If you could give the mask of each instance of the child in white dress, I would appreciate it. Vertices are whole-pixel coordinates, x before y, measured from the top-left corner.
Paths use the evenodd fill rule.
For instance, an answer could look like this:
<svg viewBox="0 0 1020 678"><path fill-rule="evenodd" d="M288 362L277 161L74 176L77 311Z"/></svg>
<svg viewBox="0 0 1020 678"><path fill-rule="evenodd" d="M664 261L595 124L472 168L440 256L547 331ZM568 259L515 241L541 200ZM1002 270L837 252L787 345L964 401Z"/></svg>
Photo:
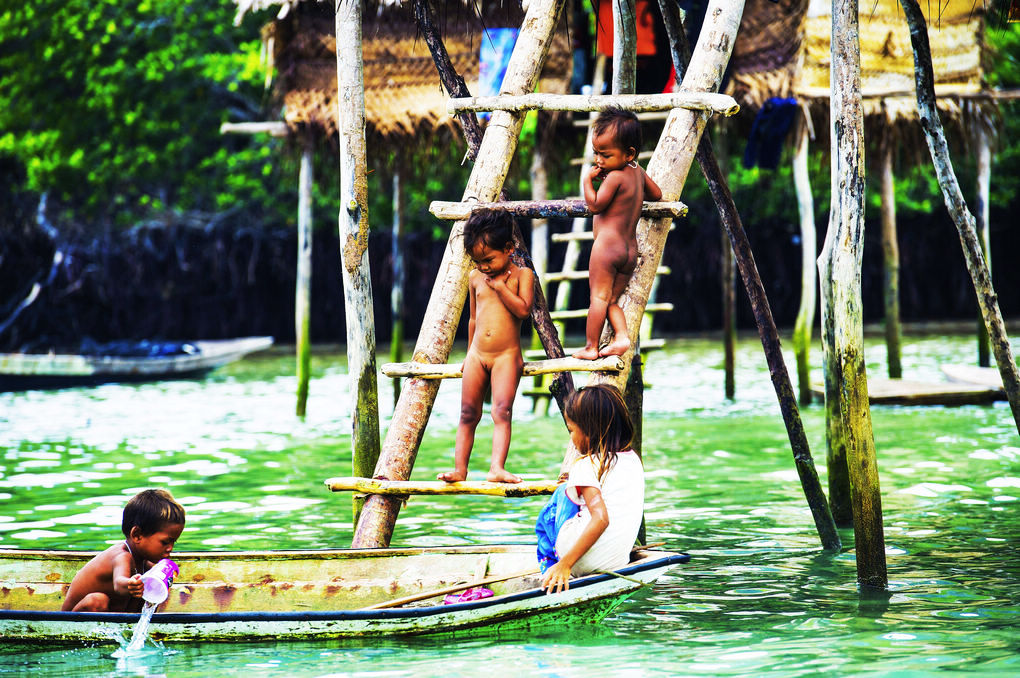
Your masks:
<svg viewBox="0 0 1020 678"><path fill-rule="evenodd" d="M581 507L579 514L562 525L556 539L556 555L559 560L544 572L543 588L550 593L568 589L571 575L579 576L599 570L612 570L626 565L640 527L643 512L644 480L641 459L629 448L633 437L633 427L620 391L610 385L598 385L579 389L568 399L565 414L571 441L581 455L571 467L566 485L567 496Z"/></svg>

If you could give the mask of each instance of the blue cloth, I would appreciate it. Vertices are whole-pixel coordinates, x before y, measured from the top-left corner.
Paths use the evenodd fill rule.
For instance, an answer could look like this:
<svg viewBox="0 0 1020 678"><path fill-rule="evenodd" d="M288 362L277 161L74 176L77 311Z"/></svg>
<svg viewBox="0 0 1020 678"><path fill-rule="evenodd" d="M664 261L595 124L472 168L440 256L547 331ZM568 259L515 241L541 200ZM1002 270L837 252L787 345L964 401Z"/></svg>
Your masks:
<svg viewBox="0 0 1020 678"><path fill-rule="evenodd" d="M744 167L749 169L757 165L764 169L774 169L778 166L782 151L784 141L795 118L798 111L798 104L795 98L772 97L767 100L755 116L745 149L743 160Z"/></svg>
<svg viewBox="0 0 1020 678"><path fill-rule="evenodd" d="M579 513L580 507L566 495L566 484L561 484L554 492L550 499L540 512L535 527L537 538L537 554L540 571L544 573L547 568L558 562L555 550L556 539L561 528L565 522Z"/></svg>
<svg viewBox="0 0 1020 678"><path fill-rule="evenodd" d="M519 28L489 28L484 31L480 48L479 71L479 89L478 96L494 96L499 94L504 76L519 32ZM488 112L478 114L483 119L488 119Z"/></svg>

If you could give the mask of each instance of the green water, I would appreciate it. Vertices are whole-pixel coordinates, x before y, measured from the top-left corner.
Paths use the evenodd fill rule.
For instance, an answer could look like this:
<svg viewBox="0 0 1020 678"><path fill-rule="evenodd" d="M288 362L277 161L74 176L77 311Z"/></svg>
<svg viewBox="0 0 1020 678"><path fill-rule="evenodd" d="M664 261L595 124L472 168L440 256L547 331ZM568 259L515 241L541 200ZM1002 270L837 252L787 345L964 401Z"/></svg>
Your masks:
<svg viewBox="0 0 1020 678"><path fill-rule="evenodd" d="M112 646L44 648L0 644L0 673L59 675L381 675L394 676L469 675L484 671L543 676L750 676L987 674L1020 675L1020 594L1017 515L1020 492L1020 442L1007 405L952 407L873 407L891 594L886 600L863 598L856 587L851 531L842 531L843 552L822 553L802 495L760 346L750 338L739 345L736 402L722 397L721 353L713 341L678 340L648 361L644 435L648 537L693 558L629 601L602 624L499 636L355 642L172 645L117 663ZM340 547L350 545L350 498L325 492L323 479L350 473L347 381L341 356L315 356L307 420L293 417L295 384L290 357L266 356L227 366L202 380L0 395L0 548L101 548L119 539L120 510L128 497L143 487L167 486L188 509L188 524L177 547L183 550ZM393 545L473 544L533 541L532 523L545 499L469 498L414 498L401 513ZM519 398L509 468L529 478L551 477L557 471L567 438L558 416L535 418ZM450 466L460 384L450 381L443 385L413 476L425 479ZM971 338L908 338L903 363L908 378L939 380L938 363L972 361ZM824 446L820 405L803 411L805 426L824 483ZM476 479L484 475L491 424L483 422L471 472ZM869 374L882 375L884 349L868 342Z"/></svg>

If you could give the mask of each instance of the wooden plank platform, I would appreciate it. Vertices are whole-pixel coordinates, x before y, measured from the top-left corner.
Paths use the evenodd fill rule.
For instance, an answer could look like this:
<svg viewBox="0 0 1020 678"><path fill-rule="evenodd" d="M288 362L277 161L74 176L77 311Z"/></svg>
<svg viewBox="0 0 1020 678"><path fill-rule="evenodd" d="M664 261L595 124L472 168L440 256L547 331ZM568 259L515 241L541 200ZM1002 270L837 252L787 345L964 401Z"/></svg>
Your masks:
<svg viewBox="0 0 1020 678"><path fill-rule="evenodd" d="M324 481L329 490L335 492L351 491L368 494L407 496L414 495L479 495L515 498L552 494L559 483L553 480L525 481L518 483L501 483L485 481L466 481L449 483L444 481L400 481L355 477L334 477Z"/></svg>
<svg viewBox="0 0 1020 678"><path fill-rule="evenodd" d="M948 405L985 404L1005 399L1004 391L977 384L957 382L931 382L900 379L868 378L869 403L873 404L894 405ZM818 400L824 400L824 384L812 383L812 392Z"/></svg>
<svg viewBox="0 0 1020 678"><path fill-rule="evenodd" d="M992 389L1003 390L1003 399L1005 399L1001 376L997 367L984 367L969 365L953 364L955 365L943 365L939 367L950 382L976 384Z"/></svg>

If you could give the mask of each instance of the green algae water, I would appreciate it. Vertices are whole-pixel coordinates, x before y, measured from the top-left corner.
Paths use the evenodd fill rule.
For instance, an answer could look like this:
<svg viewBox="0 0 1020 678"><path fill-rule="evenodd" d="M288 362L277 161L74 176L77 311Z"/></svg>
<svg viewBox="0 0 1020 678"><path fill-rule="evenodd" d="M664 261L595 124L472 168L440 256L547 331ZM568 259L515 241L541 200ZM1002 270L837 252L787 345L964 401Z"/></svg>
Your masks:
<svg viewBox="0 0 1020 678"><path fill-rule="evenodd" d="M822 552L797 477L760 345L754 338L740 342L736 401L724 400L721 350L714 341L683 339L650 356L646 368L644 451L647 479L646 512L648 539L693 557L629 600L602 624L438 639L166 645L120 661L110 656L116 646L37 646L0 642L0 672L27 675L318 676L335 675L438 676L512 673L539 676L609 676L1020 675L1020 522L1020 441L1007 405L944 407L873 407L890 581L889 596L864 596L856 588L852 530L841 530L842 552ZM351 499L325 491L324 478L350 474L348 387L342 356L315 356L307 419L296 419L292 356L269 355L226 366L202 380L0 395L0 548L101 549L119 539L120 512L127 497L148 486L168 487L189 512L178 550L346 547L351 541ZM414 497L401 512L392 544L413 546L534 542L532 525L545 499ZM568 436L558 415L535 417L522 396L516 405L509 469L532 480L557 473ZM459 382L444 382L413 475L425 480L450 467L459 403ZM908 338L904 347L905 377L941 381L938 364L972 362L973 338ZM820 404L801 411L816 463L825 480L823 422ZM492 423L482 420L472 461L472 478L484 478ZM884 376L884 348L868 341L869 375Z"/></svg>

